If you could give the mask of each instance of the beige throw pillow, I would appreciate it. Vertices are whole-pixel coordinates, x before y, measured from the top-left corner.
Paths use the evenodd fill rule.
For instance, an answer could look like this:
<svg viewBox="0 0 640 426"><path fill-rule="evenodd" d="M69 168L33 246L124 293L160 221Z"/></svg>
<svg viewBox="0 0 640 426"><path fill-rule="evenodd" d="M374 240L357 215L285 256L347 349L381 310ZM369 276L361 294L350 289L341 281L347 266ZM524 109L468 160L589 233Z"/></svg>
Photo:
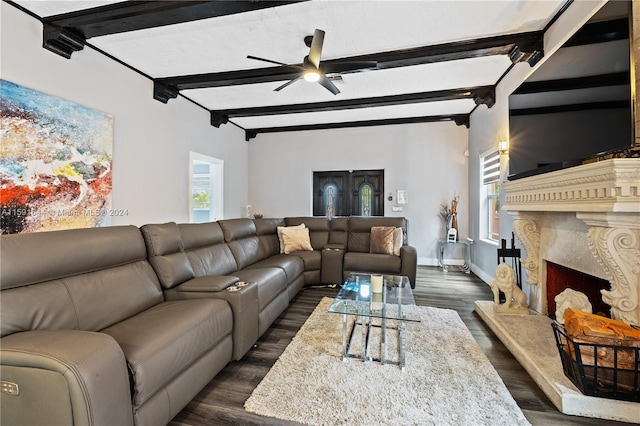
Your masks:
<svg viewBox="0 0 640 426"><path fill-rule="evenodd" d="M294 226L283 227L281 226L277 227L277 234L279 239L280 245L280 254L284 253L284 244L282 234L282 230L285 229L296 229L301 230L305 228L305 224L301 222L301 224Z"/></svg>
<svg viewBox="0 0 640 426"><path fill-rule="evenodd" d="M395 227L385 227L375 226L371 228L370 239L370 253L387 254L392 255L394 254L393 249L394 235Z"/></svg>
<svg viewBox="0 0 640 426"><path fill-rule="evenodd" d="M403 243L403 235L402 228L398 227L397 226L394 230L393 237L393 254L397 256L401 255L400 254L400 248L402 247Z"/></svg>
<svg viewBox="0 0 640 426"><path fill-rule="evenodd" d="M310 239L309 229L305 227L301 229L294 227L286 227L281 230L281 241L283 245L283 253L288 254L297 251L313 251L313 247L311 246Z"/></svg>

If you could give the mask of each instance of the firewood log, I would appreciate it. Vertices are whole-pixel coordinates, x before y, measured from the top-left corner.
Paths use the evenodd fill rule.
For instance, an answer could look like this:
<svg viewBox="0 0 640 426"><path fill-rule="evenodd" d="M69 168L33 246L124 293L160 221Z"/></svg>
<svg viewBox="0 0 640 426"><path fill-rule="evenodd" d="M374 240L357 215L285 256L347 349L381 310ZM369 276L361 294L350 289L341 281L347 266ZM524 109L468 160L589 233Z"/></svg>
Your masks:
<svg viewBox="0 0 640 426"><path fill-rule="evenodd" d="M569 307L565 312L565 328L569 337L576 343L583 343L587 345L580 345L580 359L584 365L597 365L601 367L606 367L630 370L635 370L637 367L636 363L637 349L640 345L640 331L623 322L577 310ZM573 345L568 344L569 351L574 359L577 357ZM617 364L615 360L615 352L617 352ZM607 346L588 346L591 344ZM614 346L619 348L606 347Z"/></svg>
<svg viewBox="0 0 640 426"><path fill-rule="evenodd" d="M564 316L565 322L565 328L569 336L574 338L585 339L596 338L592 343L613 344L617 344L627 346L637 346L640 341L640 330L632 327L624 322L589 313L572 308L568 308L565 312Z"/></svg>

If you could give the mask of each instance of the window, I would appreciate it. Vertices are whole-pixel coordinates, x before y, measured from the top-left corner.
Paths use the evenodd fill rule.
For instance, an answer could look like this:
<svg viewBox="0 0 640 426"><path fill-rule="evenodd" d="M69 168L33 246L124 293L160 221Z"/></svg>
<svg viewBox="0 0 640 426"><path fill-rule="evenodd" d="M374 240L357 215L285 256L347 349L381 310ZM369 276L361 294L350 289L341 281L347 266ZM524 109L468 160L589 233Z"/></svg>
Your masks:
<svg viewBox="0 0 640 426"><path fill-rule="evenodd" d="M222 218L222 214L223 200L222 196L223 180L223 161L218 159L193 152L190 152L190 197L189 216L190 222L195 223L214 221Z"/></svg>
<svg viewBox="0 0 640 426"><path fill-rule="evenodd" d="M371 216L371 211L373 203L373 186L369 183L365 183L361 185L359 190L360 204L360 212L359 212L361 216Z"/></svg>
<svg viewBox="0 0 640 426"><path fill-rule="evenodd" d="M487 240L495 241L499 241L499 233L500 187L500 155L497 148L484 153L480 157L481 172L480 207L480 237Z"/></svg>
<svg viewBox="0 0 640 426"><path fill-rule="evenodd" d="M326 216L331 219L335 215L336 209L336 200L338 192L337 186L332 183L327 183L324 188L324 203Z"/></svg>

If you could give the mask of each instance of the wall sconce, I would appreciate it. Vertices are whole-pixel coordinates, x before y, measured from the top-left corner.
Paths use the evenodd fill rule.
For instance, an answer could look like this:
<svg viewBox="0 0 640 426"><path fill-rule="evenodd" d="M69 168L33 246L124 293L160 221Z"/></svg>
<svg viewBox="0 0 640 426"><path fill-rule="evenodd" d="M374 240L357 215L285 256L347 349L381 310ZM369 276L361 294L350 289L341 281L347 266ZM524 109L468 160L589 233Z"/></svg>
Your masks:
<svg viewBox="0 0 640 426"><path fill-rule="evenodd" d="M500 141L498 145L500 154L508 154L509 150L509 141L507 140L502 140L504 141Z"/></svg>

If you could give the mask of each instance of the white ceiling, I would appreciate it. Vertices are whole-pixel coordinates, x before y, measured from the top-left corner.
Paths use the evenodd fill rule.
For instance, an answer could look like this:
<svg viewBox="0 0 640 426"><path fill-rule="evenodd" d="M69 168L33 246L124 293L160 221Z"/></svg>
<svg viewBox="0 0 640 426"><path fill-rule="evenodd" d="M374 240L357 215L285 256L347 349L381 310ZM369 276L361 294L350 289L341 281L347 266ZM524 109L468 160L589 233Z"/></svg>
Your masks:
<svg viewBox="0 0 640 426"><path fill-rule="evenodd" d="M183 23L89 38L88 43L154 79L158 78L265 68L273 65L247 58L248 54L289 64L300 64L309 50L302 40L317 28L326 31L321 60L346 58L362 55L543 30L563 7L565 0L457 1L319 1L315 0ZM316 103L495 85L513 64L507 55L495 55L417 65L342 74L343 81L335 83L341 93L335 96L318 84L299 81L277 92L272 90L286 81L184 90L179 93L212 111L242 108ZM469 114L477 105L471 98L327 111L240 117L232 117L230 121L245 129L280 127L461 114ZM77 1L50 1L15 1L18 5L43 18L117 2Z"/></svg>
<svg viewBox="0 0 640 426"><path fill-rule="evenodd" d="M529 31L542 29L564 0L544 1L312 1L164 27L106 36L92 40L93 44L146 72L153 77L204 73L264 67L264 63L246 59L248 54L288 63L300 63L308 51L302 39L318 28L326 32L323 51L323 60L478 38L494 35Z"/></svg>

